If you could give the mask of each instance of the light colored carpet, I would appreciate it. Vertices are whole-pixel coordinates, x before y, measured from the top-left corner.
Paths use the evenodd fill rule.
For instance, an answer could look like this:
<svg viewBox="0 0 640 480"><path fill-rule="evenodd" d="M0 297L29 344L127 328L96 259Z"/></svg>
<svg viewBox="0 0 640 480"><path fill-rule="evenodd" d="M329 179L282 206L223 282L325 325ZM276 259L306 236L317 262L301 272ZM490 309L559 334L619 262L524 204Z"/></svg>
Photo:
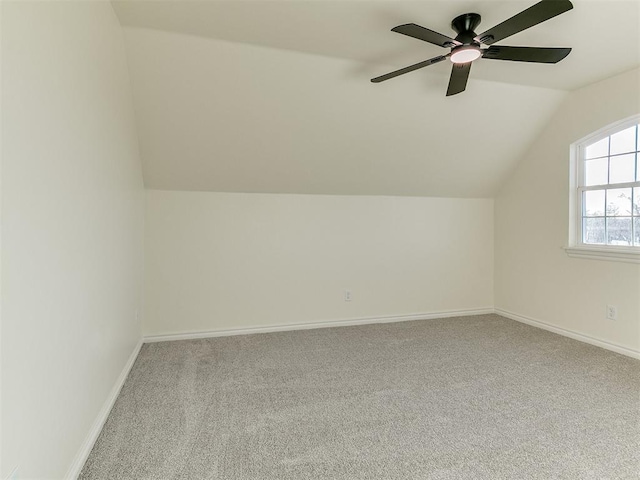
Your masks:
<svg viewBox="0 0 640 480"><path fill-rule="evenodd" d="M144 346L81 474L82 479L454 479L640 479L640 361L629 358L491 314L472 317L324 329L148 344Z"/></svg>

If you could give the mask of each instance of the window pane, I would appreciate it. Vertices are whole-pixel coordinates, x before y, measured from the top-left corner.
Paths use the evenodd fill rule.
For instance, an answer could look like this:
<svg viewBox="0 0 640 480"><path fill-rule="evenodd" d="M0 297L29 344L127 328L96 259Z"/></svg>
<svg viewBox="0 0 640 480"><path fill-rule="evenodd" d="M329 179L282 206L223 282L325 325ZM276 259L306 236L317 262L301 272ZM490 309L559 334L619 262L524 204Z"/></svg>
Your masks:
<svg viewBox="0 0 640 480"><path fill-rule="evenodd" d="M616 156L610 158L610 162L609 183L618 183L633 182L635 178L635 154L628 154L626 155Z"/></svg>
<svg viewBox="0 0 640 480"><path fill-rule="evenodd" d="M615 217L613 218L607 218L607 244L614 245L624 245L628 246L632 245L632 217Z"/></svg>
<svg viewBox="0 0 640 480"><path fill-rule="evenodd" d="M620 189L613 189L607 190L607 201L606 216L630 216L632 211L631 204L631 188L624 188Z"/></svg>
<svg viewBox="0 0 640 480"><path fill-rule="evenodd" d="M633 199L634 197L633 204L633 214L637 216L640 216L640 188L634 188L633 191Z"/></svg>
<svg viewBox="0 0 640 480"><path fill-rule="evenodd" d="M640 246L640 218L638 217L633 218L634 224L634 245L636 246Z"/></svg>
<svg viewBox="0 0 640 480"><path fill-rule="evenodd" d="M605 218L583 218L583 243L590 244L605 244Z"/></svg>
<svg viewBox="0 0 640 480"><path fill-rule="evenodd" d="M605 190L594 190L592 191L585 191L583 198L583 216L604 216L605 204Z"/></svg>
<svg viewBox="0 0 640 480"><path fill-rule="evenodd" d="M631 127L615 134L611 136L611 144L610 155L632 152L636 150L636 127L635 125Z"/></svg>
<svg viewBox="0 0 640 480"><path fill-rule="evenodd" d="M592 158L607 156L609 152L609 137L608 137L586 147L586 154L585 158L589 159Z"/></svg>
<svg viewBox="0 0 640 480"><path fill-rule="evenodd" d="M604 185L608 183L608 160L605 156L605 158L594 160L589 160L585 162L585 186L600 185Z"/></svg>

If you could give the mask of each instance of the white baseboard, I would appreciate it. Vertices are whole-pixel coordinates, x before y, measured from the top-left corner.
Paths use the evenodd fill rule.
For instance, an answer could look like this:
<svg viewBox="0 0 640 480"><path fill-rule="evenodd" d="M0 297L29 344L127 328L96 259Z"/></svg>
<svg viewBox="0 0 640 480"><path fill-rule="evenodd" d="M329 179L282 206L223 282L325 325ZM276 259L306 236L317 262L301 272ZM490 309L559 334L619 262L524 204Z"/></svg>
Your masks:
<svg viewBox="0 0 640 480"><path fill-rule="evenodd" d="M134 363L143 344L142 338L134 348L131 354L102 407L82 445L71 465L64 479L72 480L76 480L80 473L102 429L128 375Z"/></svg>
<svg viewBox="0 0 640 480"><path fill-rule="evenodd" d="M632 349L610 342L556 326L548 323L515 313L498 308L496 308L495 313L504 317L542 329L589 344L593 345L621 354L634 358L640 359L640 351Z"/></svg>
<svg viewBox="0 0 640 480"><path fill-rule="evenodd" d="M274 332L349 326L383 323L388 323L479 315L495 313L507 318L593 345L640 360L640 351L553 325L545 322L498 308L487 307L486 308L452 311L445 311L381 317L372 317L315 322L271 325L267 326L230 329L221 329L149 335L144 336L142 341L146 343L219 337Z"/></svg>
<svg viewBox="0 0 640 480"><path fill-rule="evenodd" d="M222 329L201 331L148 335L143 337L144 343L160 342L164 341L183 340L262 333L299 330L371 324L382 323L388 323L465 316L488 314L495 313L492 307L485 308L453 311L446 311L382 317L372 317L315 322L271 325L267 326L230 329Z"/></svg>

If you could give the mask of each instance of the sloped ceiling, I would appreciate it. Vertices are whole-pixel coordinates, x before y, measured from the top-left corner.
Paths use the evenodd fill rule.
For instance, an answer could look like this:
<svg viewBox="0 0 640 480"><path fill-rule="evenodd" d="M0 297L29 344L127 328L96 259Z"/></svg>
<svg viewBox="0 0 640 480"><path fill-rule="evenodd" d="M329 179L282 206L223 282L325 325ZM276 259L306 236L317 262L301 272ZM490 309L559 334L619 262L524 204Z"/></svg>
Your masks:
<svg viewBox="0 0 640 480"><path fill-rule="evenodd" d="M569 90L638 66L640 1L574 1L574 10L499 43L513 45L572 46L575 51L558 65L538 65L484 60L474 63L466 93L445 98L450 66L447 62L379 84L370 84L369 78L441 53L440 48L388 31L399 23L415 22L447 34L452 17L471 10L483 14L483 30L529 6L533 2L457 1L421 2L313 1L129 1L113 3L125 31L147 188L216 191L335 194L369 194L468 197L491 197ZM629 44L625 55L614 45ZM598 43L593 37L608 39Z"/></svg>

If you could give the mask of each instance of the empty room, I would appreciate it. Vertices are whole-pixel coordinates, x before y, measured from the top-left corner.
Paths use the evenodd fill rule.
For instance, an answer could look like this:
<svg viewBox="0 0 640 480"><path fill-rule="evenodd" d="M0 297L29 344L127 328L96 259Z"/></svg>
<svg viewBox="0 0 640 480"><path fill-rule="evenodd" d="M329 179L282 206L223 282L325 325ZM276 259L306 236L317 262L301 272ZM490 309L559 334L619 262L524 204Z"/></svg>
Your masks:
<svg viewBox="0 0 640 480"><path fill-rule="evenodd" d="M0 325L1 409L0 480L175 480L640 479L640 0L73 0L1 0L0 5Z"/></svg>

